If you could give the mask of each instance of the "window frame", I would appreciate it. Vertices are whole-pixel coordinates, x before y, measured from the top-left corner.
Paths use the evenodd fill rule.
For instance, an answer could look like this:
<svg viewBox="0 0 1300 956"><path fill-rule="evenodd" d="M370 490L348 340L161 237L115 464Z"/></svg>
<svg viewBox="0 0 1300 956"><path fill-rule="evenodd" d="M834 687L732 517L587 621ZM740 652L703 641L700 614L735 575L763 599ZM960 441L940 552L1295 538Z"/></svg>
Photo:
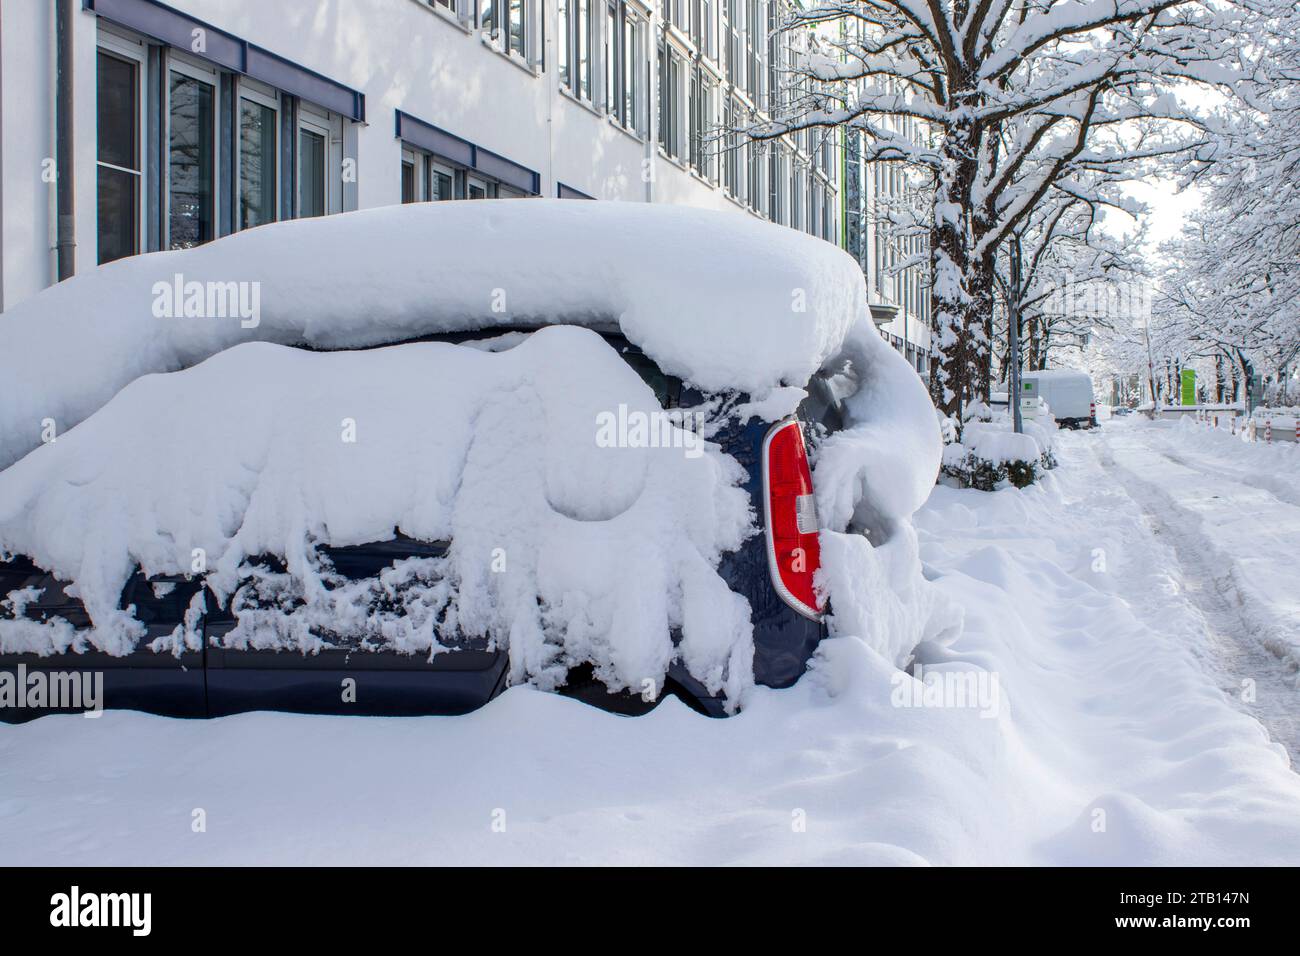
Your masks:
<svg viewBox="0 0 1300 956"><path fill-rule="evenodd" d="M195 60L168 46L165 67L165 80L162 84L162 102L161 131L163 162L162 216L163 232L161 247L165 250L174 250L172 232L171 207L172 203L171 174L171 150L172 116L171 89L173 72L211 87L212 103L212 212L211 237L201 245L221 237L221 205L225 197L221 181L221 139L220 135L221 115L221 71L217 68Z"/></svg>
<svg viewBox="0 0 1300 956"><path fill-rule="evenodd" d="M99 160L99 137L97 124L95 141L96 191L96 263L100 265L98 201L98 171L101 166L134 174L137 178L133 251L123 258L141 254L145 249L146 226L148 211L148 134L146 118L146 104L148 93L148 60L147 47L143 41L131 40L114 33L101 30L98 34L96 45L96 68L100 53L131 63L135 69L135 92L136 158L139 170L129 170ZM98 77L96 77L96 92L98 101ZM96 125L98 122L98 108L96 104Z"/></svg>
<svg viewBox="0 0 1300 956"><path fill-rule="evenodd" d="M303 218L301 211L301 174L302 166L301 135L304 130L324 136L324 209L321 215L329 215L342 211L342 139L341 116L303 100L298 100L295 125L295 174L294 219ZM331 175L330 169L338 170L338 175Z"/></svg>
<svg viewBox="0 0 1300 956"><path fill-rule="evenodd" d="M243 141L242 134L242 102L246 99L251 103L271 109L274 117L272 126L275 142L272 154L274 165L271 178L274 186L273 218L269 222L280 221L282 194L281 158L282 143L280 91L250 78L239 76L235 84L234 95L237 122L233 138L234 200L232 223L235 231L242 231L246 228L243 224L243 189L242 166Z"/></svg>

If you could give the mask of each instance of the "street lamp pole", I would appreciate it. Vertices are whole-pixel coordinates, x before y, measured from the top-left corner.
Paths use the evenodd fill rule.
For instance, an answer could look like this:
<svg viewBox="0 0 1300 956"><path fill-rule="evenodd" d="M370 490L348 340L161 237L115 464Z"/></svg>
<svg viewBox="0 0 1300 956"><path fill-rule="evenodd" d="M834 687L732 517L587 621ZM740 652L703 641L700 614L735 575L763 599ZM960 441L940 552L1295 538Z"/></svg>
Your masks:
<svg viewBox="0 0 1300 956"><path fill-rule="evenodd" d="M1013 234L1009 248L1010 266L1010 292L1008 304L1008 316L1010 347L1010 368L1008 378L1009 397L1012 410L1014 431L1020 434L1023 430L1020 401L1021 397L1020 343L1019 338L1020 317L1021 275L1020 251L1018 237Z"/></svg>

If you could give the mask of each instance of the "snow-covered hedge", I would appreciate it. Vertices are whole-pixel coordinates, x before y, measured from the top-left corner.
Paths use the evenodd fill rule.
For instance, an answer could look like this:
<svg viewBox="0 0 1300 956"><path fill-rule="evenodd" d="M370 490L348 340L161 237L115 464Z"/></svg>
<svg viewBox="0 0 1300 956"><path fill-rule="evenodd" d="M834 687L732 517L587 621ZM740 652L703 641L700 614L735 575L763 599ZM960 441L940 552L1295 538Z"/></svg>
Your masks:
<svg viewBox="0 0 1300 956"><path fill-rule="evenodd" d="M1022 418L1022 433L1015 433L1010 412L1005 409L994 410L980 401L967 408L965 422L958 441L956 426L949 426L948 433L951 437L943 447L941 475L957 486L989 491L1006 486L1025 487L1037 481L1043 473L1056 465L1054 450L1056 427L1050 414L1043 414L1036 419Z"/></svg>

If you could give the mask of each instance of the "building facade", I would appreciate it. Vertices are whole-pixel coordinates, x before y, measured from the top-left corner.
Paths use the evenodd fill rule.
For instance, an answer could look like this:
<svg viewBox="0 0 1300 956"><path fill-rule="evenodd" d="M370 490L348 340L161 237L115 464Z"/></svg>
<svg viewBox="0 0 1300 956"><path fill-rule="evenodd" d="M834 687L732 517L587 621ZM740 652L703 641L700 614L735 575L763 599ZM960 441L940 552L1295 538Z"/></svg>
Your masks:
<svg viewBox="0 0 1300 956"><path fill-rule="evenodd" d="M406 202L539 196L681 203L754 215L845 245L844 148L836 133L804 132L763 147L717 131L765 114L783 93L783 69L799 39L773 35L783 0L189 0L6 0L0 10L0 312L66 276L133 253L190 247L261 223ZM863 258L873 290L889 303L901 297L887 273ZM875 233L854 241L878 244Z"/></svg>

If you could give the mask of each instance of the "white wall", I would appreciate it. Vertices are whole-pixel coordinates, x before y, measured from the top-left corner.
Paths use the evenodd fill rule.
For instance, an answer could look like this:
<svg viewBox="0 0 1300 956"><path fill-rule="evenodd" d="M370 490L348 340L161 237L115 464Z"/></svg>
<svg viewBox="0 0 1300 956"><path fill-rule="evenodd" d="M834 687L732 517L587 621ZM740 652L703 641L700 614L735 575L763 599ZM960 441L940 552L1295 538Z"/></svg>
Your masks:
<svg viewBox="0 0 1300 956"><path fill-rule="evenodd" d="M536 75L486 46L481 38L419 0L168 0L168 5L366 94L367 123L356 130L357 204L360 209L400 202L400 144L394 133L394 111L399 109L540 173L542 196L555 197L557 181L599 199L675 202L750 214L716 189L560 91L555 56L556 4L546 1L547 70ZM48 0L3 0L3 304L6 309L51 283L50 203L54 185L40 182L41 161L53 155L53 4ZM98 19L75 4L77 270L96 266L95 72ZM652 156L653 182L648 190L642 171L647 154Z"/></svg>
<svg viewBox="0 0 1300 956"><path fill-rule="evenodd" d="M50 248L51 204L55 184L41 181L45 161L53 156L52 70L53 28L52 5L34 0L17 0L0 6L0 105L4 127L0 142L3 153L3 233L0 237L0 251L3 255L3 301L6 306L41 289L52 280Z"/></svg>

